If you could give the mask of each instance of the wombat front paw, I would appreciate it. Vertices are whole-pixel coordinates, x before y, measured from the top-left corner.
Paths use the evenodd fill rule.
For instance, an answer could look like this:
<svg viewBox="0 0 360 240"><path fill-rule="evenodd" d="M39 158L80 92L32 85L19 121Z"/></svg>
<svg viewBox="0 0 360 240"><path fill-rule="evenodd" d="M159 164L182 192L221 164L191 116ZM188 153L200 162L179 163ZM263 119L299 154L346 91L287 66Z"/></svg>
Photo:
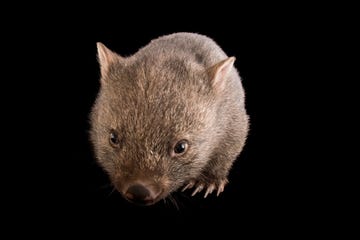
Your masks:
<svg viewBox="0 0 360 240"><path fill-rule="evenodd" d="M202 190L206 189L204 196L204 198L205 198L215 190L217 190L217 196L224 191L225 186L228 182L228 180L226 179L217 180L209 183L210 182L206 182L197 180L192 179L194 180L191 180L186 184L182 190L183 191L185 191L187 189L195 188L191 196L193 196L197 193L202 191Z"/></svg>

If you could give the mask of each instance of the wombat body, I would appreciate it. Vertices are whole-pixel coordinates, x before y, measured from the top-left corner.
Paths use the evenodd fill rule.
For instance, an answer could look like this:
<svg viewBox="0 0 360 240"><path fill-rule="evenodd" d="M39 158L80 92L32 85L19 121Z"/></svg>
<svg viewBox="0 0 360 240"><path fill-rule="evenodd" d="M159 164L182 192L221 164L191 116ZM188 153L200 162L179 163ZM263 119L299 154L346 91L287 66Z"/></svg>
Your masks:
<svg viewBox="0 0 360 240"><path fill-rule="evenodd" d="M206 36L192 33L176 33L155 39L130 57L122 57L98 43L98 55L101 71L101 88L91 113L91 137L98 163L108 174L115 188L129 201L144 205L150 205L169 196L173 192L179 189L194 188L193 195L203 190L205 197L212 192L221 193L228 181L227 177L233 163L242 150L248 133L248 116L245 109L244 92L239 75L233 64L236 58L227 56L215 42Z"/></svg>

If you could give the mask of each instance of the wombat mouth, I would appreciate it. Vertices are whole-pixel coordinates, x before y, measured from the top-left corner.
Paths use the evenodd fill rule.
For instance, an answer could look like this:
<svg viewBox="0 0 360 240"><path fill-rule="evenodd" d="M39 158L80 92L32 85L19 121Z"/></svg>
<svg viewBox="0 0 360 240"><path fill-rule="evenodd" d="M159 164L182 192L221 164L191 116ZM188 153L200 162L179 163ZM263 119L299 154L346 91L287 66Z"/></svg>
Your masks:
<svg viewBox="0 0 360 240"><path fill-rule="evenodd" d="M127 196L124 196L127 201L138 206L148 206L153 205L161 200L161 198L154 199L142 200L136 199L136 200L128 198Z"/></svg>
<svg viewBox="0 0 360 240"><path fill-rule="evenodd" d="M155 200L157 201L152 200L146 201L134 201L125 197L129 202L138 206L148 206L153 205L157 202L159 201Z"/></svg>

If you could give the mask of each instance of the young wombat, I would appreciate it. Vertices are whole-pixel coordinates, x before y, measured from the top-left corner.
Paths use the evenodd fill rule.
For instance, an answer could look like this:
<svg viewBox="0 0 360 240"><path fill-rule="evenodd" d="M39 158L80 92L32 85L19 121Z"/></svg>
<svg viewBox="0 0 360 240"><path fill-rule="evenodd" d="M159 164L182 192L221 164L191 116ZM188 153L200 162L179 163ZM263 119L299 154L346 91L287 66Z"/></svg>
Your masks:
<svg viewBox="0 0 360 240"><path fill-rule="evenodd" d="M229 171L234 161L242 150L248 133L248 118L244 103L244 92L239 75L233 64L236 58L227 56L215 42L206 36L192 33L176 33L155 39L132 56L125 58L109 50L102 43L97 43L99 61L101 72L101 88L91 113L91 138L99 164L108 174L115 188L129 201L144 205L151 205L164 198L180 188L185 189L194 188L192 195L204 190L206 196L214 191L219 195L224 189Z"/></svg>

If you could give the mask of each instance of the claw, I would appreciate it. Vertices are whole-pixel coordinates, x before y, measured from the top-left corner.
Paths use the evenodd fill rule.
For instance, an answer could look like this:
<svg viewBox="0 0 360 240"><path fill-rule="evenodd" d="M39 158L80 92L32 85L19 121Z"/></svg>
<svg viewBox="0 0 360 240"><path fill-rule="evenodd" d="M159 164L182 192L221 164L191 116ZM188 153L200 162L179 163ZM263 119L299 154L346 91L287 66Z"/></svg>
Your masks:
<svg viewBox="0 0 360 240"><path fill-rule="evenodd" d="M221 195L219 194L222 193L224 190L224 188L227 183L227 181L222 181L219 185L217 193L217 196Z"/></svg>
<svg viewBox="0 0 360 240"><path fill-rule="evenodd" d="M193 192L191 196L193 196L197 193L203 190L204 186L205 185L201 184L200 185L199 184Z"/></svg>
<svg viewBox="0 0 360 240"><path fill-rule="evenodd" d="M221 192L222 193L224 189L223 185L222 187L219 187L217 192L217 196L219 196Z"/></svg>
<svg viewBox="0 0 360 240"><path fill-rule="evenodd" d="M218 181L210 183L209 183L196 180L190 180L182 189L182 191L195 187L195 188L191 195L192 196L200 192L205 188L206 188L205 195L204 193L204 198L205 198L210 194L215 191L217 192L216 195L218 196L223 192L225 187L228 182L228 180L227 179L223 179Z"/></svg>
<svg viewBox="0 0 360 240"><path fill-rule="evenodd" d="M205 193L204 198L206 198L208 194L211 194L215 189L215 184L211 184L207 189Z"/></svg>
<svg viewBox="0 0 360 240"><path fill-rule="evenodd" d="M187 189L188 189L192 188L195 184L195 182L193 181L191 181L181 190L184 191Z"/></svg>

